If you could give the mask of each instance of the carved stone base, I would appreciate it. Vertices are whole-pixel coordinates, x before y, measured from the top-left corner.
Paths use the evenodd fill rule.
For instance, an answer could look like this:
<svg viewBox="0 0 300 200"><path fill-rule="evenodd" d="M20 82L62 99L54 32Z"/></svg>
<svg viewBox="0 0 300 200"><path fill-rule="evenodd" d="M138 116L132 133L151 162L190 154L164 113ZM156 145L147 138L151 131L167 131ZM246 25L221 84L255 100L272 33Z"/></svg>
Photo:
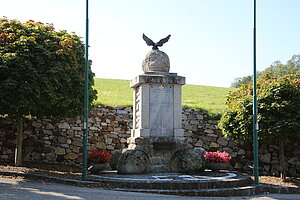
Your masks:
<svg viewBox="0 0 300 200"><path fill-rule="evenodd" d="M187 141L185 138L181 137L171 137L167 137L145 138L141 137L135 138L136 137L131 137L127 139L128 145L128 149L142 150L143 151L147 153L150 157L150 162L149 171L152 172L172 172L170 164L171 156L172 158L173 154L179 150L184 149L187 147Z"/></svg>

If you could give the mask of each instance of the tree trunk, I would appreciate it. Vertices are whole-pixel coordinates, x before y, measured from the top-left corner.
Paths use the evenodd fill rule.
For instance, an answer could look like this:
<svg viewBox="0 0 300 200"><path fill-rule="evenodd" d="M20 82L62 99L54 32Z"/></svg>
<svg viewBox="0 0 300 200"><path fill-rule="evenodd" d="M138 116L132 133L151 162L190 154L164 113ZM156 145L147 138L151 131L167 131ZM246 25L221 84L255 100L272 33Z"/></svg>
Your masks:
<svg viewBox="0 0 300 200"><path fill-rule="evenodd" d="M286 142L282 141L279 143L280 149L279 148L280 153L279 154L280 158L280 162L281 174L281 178L282 180L286 180L286 165L285 161L284 148L285 143Z"/></svg>
<svg viewBox="0 0 300 200"><path fill-rule="evenodd" d="M21 166L22 164L22 151L23 135L23 119L22 117L18 117L17 120L17 137L15 153L15 165L17 166Z"/></svg>

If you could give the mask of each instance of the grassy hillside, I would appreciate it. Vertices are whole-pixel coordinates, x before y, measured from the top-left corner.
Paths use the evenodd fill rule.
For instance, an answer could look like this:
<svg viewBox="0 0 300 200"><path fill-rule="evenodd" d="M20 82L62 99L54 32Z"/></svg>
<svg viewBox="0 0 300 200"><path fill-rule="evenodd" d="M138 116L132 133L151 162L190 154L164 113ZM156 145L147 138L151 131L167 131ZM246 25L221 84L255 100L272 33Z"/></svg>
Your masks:
<svg viewBox="0 0 300 200"><path fill-rule="evenodd" d="M224 103L225 103L227 93L236 89L230 88L226 88L206 86L190 85L184 85L182 93L183 99L183 106L191 108L198 108L203 109L208 111L212 114L221 113L225 107ZM129 80L107 79L95 79L95 88L98 92L98 98L96 102L97 104L101 104L113 106L131 106L133 99L133 90L129 86Z"/></svg>

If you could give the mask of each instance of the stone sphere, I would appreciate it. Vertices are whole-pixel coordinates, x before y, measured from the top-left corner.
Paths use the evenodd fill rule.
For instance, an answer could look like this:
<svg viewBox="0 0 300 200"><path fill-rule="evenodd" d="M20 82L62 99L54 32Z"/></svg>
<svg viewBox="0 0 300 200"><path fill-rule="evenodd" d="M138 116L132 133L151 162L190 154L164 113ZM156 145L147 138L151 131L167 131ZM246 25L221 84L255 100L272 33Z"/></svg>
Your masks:
<svg viewBox="0 0 300 200"><path fill-rule="evenodd" d="M142 174L147 173L149 172L150 160L149 156L146 152L139 150L127 150L126 152L122 153L122 154L118 160L117 168L117 172L120 174Z"/></svg>
<svg viewBox="0 0 300 200"><path fill-rule="evenodd" d="M205 167L205 163L203 157L204 151L196 149L183 149L175 152L172 156L170 160L170 163L171 171L176 173L180 173L195 172L204 171Z"/></svg>
<svg viewBox="0 0 300 200"><path fill-rule="evenodd" d="M144 72L169 72L170 68L170 63L169 58L167 54L157 49L158 50L152 50L148 52L142 64L142 68Z"/></svg>

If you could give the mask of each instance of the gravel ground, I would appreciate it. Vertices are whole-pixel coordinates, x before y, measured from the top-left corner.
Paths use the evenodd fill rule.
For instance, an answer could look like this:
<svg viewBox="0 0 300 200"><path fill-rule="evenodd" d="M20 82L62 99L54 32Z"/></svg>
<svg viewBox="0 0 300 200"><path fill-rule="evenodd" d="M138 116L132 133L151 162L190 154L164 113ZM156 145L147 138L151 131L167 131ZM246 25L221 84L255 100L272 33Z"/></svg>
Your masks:
<svg viewBox="0 0 300 200"><path fill-rule="evenodd" d="M0 172L22 172L34 174L38 174L62 178L66 179L81 180L82 176L81 175L81 168L72 166L59 165L46 163L24 163L23 167L17 167L10 165L0 165ZM296 187L300 187L300 178L294 178L288 177L286 181L282 181L279 177L267 176L260 176L259 178L259 182L261 183L279 186ZM19 178L17 177L13 176L9 176L9 178ZM1 176L0 174L0 177L8 177L6 176Z"/></svg>

